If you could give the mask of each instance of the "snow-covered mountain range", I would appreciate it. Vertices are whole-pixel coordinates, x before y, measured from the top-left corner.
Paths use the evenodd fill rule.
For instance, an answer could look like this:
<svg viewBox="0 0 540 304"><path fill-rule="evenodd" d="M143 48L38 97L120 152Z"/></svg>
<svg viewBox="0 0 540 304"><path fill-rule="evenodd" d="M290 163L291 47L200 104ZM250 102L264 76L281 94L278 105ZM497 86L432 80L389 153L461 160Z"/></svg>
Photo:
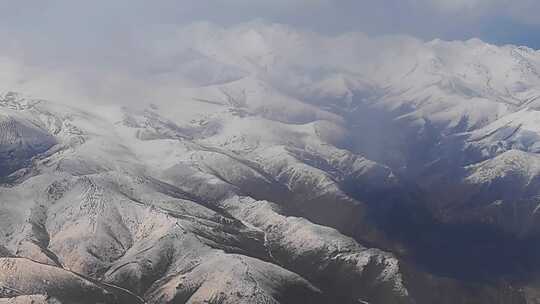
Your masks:
<svg viewBox="0 0 540 304"><path fill-rule="evenodd" d="M145 104L103 105L69 105L12 92L2 93L0 102L0 303L498 303L537 303L536 267L540 263L538 210L540 202L540 52L516 46L493 46L474 39L466 42L420 41L404 37L373 39L357 34L327 37L275 25L250 24L223 30L205 24L188 27L177 33L183 44L164 41L156 49L173 53L174 60L147 67L154 74L175 82L173 98L154 99Z"/></svg>

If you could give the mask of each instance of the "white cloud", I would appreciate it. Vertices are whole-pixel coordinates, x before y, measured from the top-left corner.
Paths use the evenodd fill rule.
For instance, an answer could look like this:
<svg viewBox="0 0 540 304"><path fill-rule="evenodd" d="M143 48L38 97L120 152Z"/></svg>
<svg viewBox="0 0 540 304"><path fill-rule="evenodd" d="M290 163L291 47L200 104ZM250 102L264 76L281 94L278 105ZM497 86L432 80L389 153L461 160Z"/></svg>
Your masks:
<svg viewBox="0 0 540 304"><path fill-rule="evenodd" d="M175 92L184 87L204 85L234 80L249 73L258 73L260 69L270 68L271 76L286 77L290 68L333 70L360 70L376 50L371 39L360 33L352 33L344 35L328 36L294 29L288 26L258 22L251 22L226 28L208 23L198 23L177 27L165 32L139 31L136 39L144 42L131 49L123 48L119 51L122 56L117 62L89 57L86 62L83 58L73 61L43 62L50 59L49 55L42 57L38 54L21 55L20 47L15 47L11 53L0 58L0 91L13 90L29 94L35 97L70 102L127 103L147 103L156 98L175 98Z"/></svg>
<svg viewBox="0 0 540 304"><path fill-rule="evenodd" d="M154 4L143 0L92 1L82 4L77 1L55 0L37 4L28 0L0 3L0 39L3 43L0 52L0 87L20 89L42 97L63 97L110 101L121 99L128 100L149 100L156 91L171 91L169 87L185 85L206 78L209 83L219 81L221 77L235 77L243 72L228 66L242 66L241 61L247 58L264 57L270 65L272 59L287 65L317 66L326 68L355 69L370 62L364 58L376 53L369 50L376 47L362 32L366 31L373 35L393 33L408 34L430 39L452 31L452 38L468 38L480 33L474 30L481 25L483 18L503 15L521 22L540 23L535 15L540 7L539 0L263 0L164 0ZM256 29L258 23L245 23L255 19L286 24L286 26L259 26L265 35L264 40ZM394 46L380 42L384 50L401 49L403 45L414 46L416 43L392 42ZM207 59L194 60L198 56L206 56L222 65L203 63ZM208 50L201 55L189 52L195 44L199 50ZM207 21L206 27L201 25L185 27L194 21ZM211 52L217 45L227 51ZM352 32L346 36L335 33ZM220 24L216 28L208 23ZM332 36L327 39L321 33ZM216 69L222 72L218 78ZM213 42L209 35L218 39ZM304 31L291 30L298 27ZM223 26L232 28L226 31Z"/></svg>
<svg viewBox="0 0 540 304"><path fill-rule="evenodd" d="M432 6L437 9L454 13L465 10L471 10L484 9L487 7L495 5L500 5L501 2L506 2L503 0L416 0L417 4L427 4Z"/></svg>

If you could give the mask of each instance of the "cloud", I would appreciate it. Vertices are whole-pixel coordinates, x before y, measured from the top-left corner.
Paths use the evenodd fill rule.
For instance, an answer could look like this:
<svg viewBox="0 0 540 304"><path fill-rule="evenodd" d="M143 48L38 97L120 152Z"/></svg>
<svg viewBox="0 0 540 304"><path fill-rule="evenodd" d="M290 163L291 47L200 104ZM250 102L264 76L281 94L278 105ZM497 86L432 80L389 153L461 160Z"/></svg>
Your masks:
<svg viewBox="0 0 540 304"><path fill-rule="evenodd" d="M506 1L503 0L445 0L422 0L416 1L418 5L419 4L425 5L426 4L430 5L437 9L444 11L453 12L457 12L465 10L469 10L484 9L491 6L497 6Z"/></svg>
<svg viewBox="0 0 540 304"><path fill-rule="evenodd" d="M317 70L359 69L375 50L367 36L361 33L351 33L340 35L323 35L305 30L299 30L289 26L256 21L226 27L206 22L198 22L186 25L139 29L136 36L120 39L126 46L118 42L99 49L79 50L79 46L69 47L57 53L45 51L49 46L38 46L35 42L15 43L0 59L0 91L14 90L40 98L52 99L70 103L76 102L93 103L126 103L131 104L148 103L157 98L175 99L182 88L211 85L232 81L271 67L272 78L286 77L292 67ZM35 45L36 49L28 48Z"/></svg>
<svg viewBox="0 0 540 304"><path fill-rule="evenodd" d="M539 0L196 0L164 0L154 3L142 0L124 0L108 1L104 0L86 1L53 0L41 1L20 0L16 1L0 1L0 33L4 32L4 41L16 41L25 47L25 51L36 49L53 57L60 48L64 60L73 59L69 51L77 55L85 56L97 54L115 61L119 58L111 58L111 50L120 47L130 47L134 36L147 29L180 26L199 21L205 21L227 26L259 19L323 33L364 32L374 35L389 34L405 34L427 39L439 38L448 39L467 39L473 37L491 39L493 35L487 35L485 29L494 23L540 25L540 20L535 14L540 8ZM517 42L524 44L536 43L518 37ZM498 43L515 41L491 41Z"/></svg>
<svg viewBox="0 0 540 304"><path fill-rule="evenodd" d="M173 92L175 87L217 82L242 75L248 67L239 63L245 57L267 56L267 50L287 55L290 65L320 66L330 69L339 63L345 68L366 63L365 58L373 54L369 49L375 47L366 34L372 37L391 34L400 34L427 40L435 38L452 39L484 38L496 43L514 43L540 46L540 36L523 34L538 32L539 19L534 16L540 5L537 0L275 0L167 0L151 3L145 0L85 1L52 0L40 1L21 0L17 1L0 1L0 38L2 45L0 52L0 88L28 91L39 97L111 101L126 100L140 101L156 98L156 92ZM231 51L199 52L213 46L207 36L223 39L218 45ZM261 38L256 30L258 24L264 24L265 37ZM400 45L385 46L381 41L381 47L401 49ZM403 39L417 41L413 37Z"/></svg>

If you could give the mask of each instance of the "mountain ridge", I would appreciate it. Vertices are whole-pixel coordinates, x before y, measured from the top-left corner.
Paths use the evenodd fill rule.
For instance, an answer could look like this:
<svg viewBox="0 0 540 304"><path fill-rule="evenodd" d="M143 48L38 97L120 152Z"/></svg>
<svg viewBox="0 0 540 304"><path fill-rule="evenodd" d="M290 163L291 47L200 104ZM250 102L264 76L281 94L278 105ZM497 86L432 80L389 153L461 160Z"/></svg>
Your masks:
<svg viewBox="0 0 540 304"><path fill-rule="evenodd" d="M148 105L69 106L6 92L0 99L0 159L10 159L0 190L0 247L6 256L15 256L84 275L105 284L125 288L150 303L291 303L305 297L316 303L358 303L467 303L475 298L481 303L527 303L521 286L534 289L534 280L517 283L505 269L514 267L512 248L493 256L491 263L506 263L491 281L479 272L472 283L465 280L469 266L479 261L465 259L462 265L448 265L455 270L429 268L439 252L428 244L476 244L468 238L454 240L474 225L489 225L513 235L506 245L524 236L534 239L538 169L535 162L540 142L540 123L537 119L540 57L535 51L511 46L498 47L477 41L453 42L408 40L405 49L392 49L397 42L389 38L377 40L351 34L333 38L298 32L279 26L241 27L219 31L211 27L200 26L182 31L191 51L179 50L179 87L175 99L152 100ZM471 237L494 236L474 249L480 256L499 244L497 230L470 230ZM39 293L25 292L15 296L45 297L54 286L34 284ZM381 47L383 51L369 63L360 58ZM532 254L525 262L535 264L535 245L524 245ZM509 214L506 210L519 204L521 212ZM194 70L219 75L211 78L203 77ZM334 50L336 42L351 48ZM497 280L512 280L510 287ZM58 302L71 300L59 295ZM448 228L463 224L461 229Z"/></svg>

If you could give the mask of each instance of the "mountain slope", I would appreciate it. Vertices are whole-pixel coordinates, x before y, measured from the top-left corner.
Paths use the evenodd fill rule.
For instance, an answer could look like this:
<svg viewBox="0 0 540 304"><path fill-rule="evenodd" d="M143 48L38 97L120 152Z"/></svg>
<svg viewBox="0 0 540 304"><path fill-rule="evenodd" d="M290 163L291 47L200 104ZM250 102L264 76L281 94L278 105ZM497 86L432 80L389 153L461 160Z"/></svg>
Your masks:
<svg viewBox="0 0 540 304"><path fill-rule="evenodd" d="M0 160L2 183L0 190L0 250L14 272L45 267L61 276L77 275L95 285L91 291L74 285L68 289L78 295L90 292L89 301L100 302L104 294L140 297L150 303L292 303L306 298L313 303L494 303L526 303L521 287L534 291L537 257L538 166L540 87L538 51L511 46L497 47L475 40L463 42L424 42L403 38L372 39L352 34L333 38L295 31L284 27L252 24L220 31L208 25L191 26L180 33L190 48L178 50L180 83L173 99L152 100L148 105L74 107L7 92L0 99ZM24 293L1 295L14 301L54 301L46 298L57 287L32 281L9 281L13 275L0 279L1 283ZM21 266L18 259L28 259L34 262Z"/></svg>
<svg viewBox="0 0 540 304"><path fill-rule="evenodd" d="M31 117L40 129L54 137L58 143L42 154L32 158L29 166L15 172L7 177L10 182L2 187L2 244L18 258L28 258L40 264L24 265L30 269L44 267L69 270L111 286L126 289L152 303L173 303L189 301L217 301L221 303L293 303L299 299L311 299L311 303L326 301L317 287L275 260L265 231L244 222L243 217L235 217L219 203L236 194L281 199L292 197L291 190L257 162L201 140L192 140L183 128L149 112L135 113L118 108L119 117L109 120L84 111L63 107L43 101L21 111L20 115ZM22 301L21 296L53 295L55 290L37 281L10 281L12 274L1 280L16 290L30 290L20 294L5 294ZM384 296L409 303L403 287ZM390 267L399 281L397 261L381 268L377 272ZM370 253L374 260L391 255L381 252ZM85 291L74 286L64 288L78 294ZM331 242L335 236L322 236L321 243ZM24 268L15 263L10 269L21 273ZM88 301L100 302L100 296L89 295ZM323 269L320 273L332 277L339 275ZM49 122L63 118L61 126ZM302 226L314 225L306 221ZM354 271L362 276L362 269Z"/></svg>

